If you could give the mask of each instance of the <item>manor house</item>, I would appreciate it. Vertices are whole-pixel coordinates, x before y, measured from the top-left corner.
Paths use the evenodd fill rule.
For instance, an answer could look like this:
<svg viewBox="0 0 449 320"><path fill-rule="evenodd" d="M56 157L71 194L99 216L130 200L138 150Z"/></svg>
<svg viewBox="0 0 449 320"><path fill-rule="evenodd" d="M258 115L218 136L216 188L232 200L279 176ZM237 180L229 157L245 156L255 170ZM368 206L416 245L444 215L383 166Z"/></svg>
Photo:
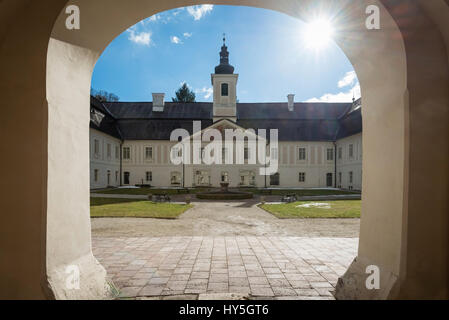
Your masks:
<svg viewBox="0 0 449 320"><path fill-rule="evenodd" d="M102 103L94 98L91 99L90 154L91 188L96 189L110 186L149 185L156 187L219 187L221 182L229 182L231 187L284 188L322 188L331 187L362 190L362 125L361 100L350 103L295 103L293 93L283 103L239 103L237 99L237 87L239 75L234 72L234 67L230 65L228 47L223 43L220 54L220 63L211 76L213 88L213 102L177 103L165 102L165 94L154 93L152 102L110 102ZM193 134L193 124L201 121L201 129L216 128L222 131L226 129L266 129L268 133L273 129L278 129L278 144L276 148L267 148L278 163L278 171L268 176L259 174L262 166L249 161L255 154L249 147L244 150L244 162L240 164L173 164L170 154L177 143L170 141L171 133L177 129L184 129ZM228 150L223 147L223 161L228 155ZM204 156L204 145L202 149L200 156Z"/></svg>

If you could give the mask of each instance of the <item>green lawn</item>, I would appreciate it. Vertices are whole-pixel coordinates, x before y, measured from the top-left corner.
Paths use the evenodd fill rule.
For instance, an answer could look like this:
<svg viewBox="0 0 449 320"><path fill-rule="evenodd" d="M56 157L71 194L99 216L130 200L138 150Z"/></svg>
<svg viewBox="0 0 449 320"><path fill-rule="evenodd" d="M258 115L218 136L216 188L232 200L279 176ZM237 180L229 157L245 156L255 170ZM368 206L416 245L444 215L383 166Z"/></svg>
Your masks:
<svg viewBox="0 0 449 320"><path fill-rule="evenodd" d="M283 196L289 194L295 194L300 197L305 196L313 196L334 195L345 195L360 194L360 192L354 191L337 190L317 189L304 189L296 190L298 189L286 190L280 190L272 189L274 190L253 189L241 189L248 192L252 192L256 194L263 194L268 195L267 191L271 191L271 195Z"/></svg>
<svg viewBox="0 0 449 320"><path fill-rule="evenodd" d="M193 207L192 205L187 205L164 203L155 203L143 200L118 199L98 198L91 198L91 218L114 217L125 217L146 218L175 219L189 209Z"/></svg>
<svg viewBox="0 0 449 320"><path fill-rule="evenodd" d="M361 212L361 201L357 200L351 200L349 201L312 201L298 202L287 204L270 204L260 205L261 208L271 213L277 217L282 219L295 218L360 218ZM326 206L313 206L318 203ZM300 206L311 206L309 207L298 207Z"/></svg>
<svg viewBox="0 0 449 320"><path fill-rule="evenodd" d="M134 195L162 194L174 195L179 194L195 194L199 192L204 192L206 189L185 189L181 190L173 189L162 189L150 188L147 187L143 188L122 188L118 189L118 188L102 190L98 190L92 191L93 193L106 194Z"/></svg>

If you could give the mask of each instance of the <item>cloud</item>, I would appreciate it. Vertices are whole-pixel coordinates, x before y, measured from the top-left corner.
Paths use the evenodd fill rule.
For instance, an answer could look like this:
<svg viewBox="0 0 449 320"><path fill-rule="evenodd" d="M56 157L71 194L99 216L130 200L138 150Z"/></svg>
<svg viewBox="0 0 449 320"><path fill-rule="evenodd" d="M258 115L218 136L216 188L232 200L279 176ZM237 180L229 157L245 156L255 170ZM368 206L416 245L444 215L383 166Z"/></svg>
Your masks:
<svg viewBox="0 0 449 320"><path fill-rule="evenodd" d="M195 93L198 94L202 94L204 98L204 99L208 100L212 97L213 93L213 88L211 87L202 87L204 88L195 90Z"/></svg>
<svg viewBox="0 0 449 320"><path fill-rule="evenodd" d="M158 14L154 14L156 15L151 16L148 20L152 22L154 22L161 19L161 16Z"/></svg>
<svg viewBox="0 0 449 320"><path fill-rule="evenodd" d="M133 42L140 45L150 46L151 42L152 44L152 38L151 40L152 33L150 32L136 32L136 30L132 28L128 30L129 34L130 34L128 39Z"/></svg>
<svg viewBox="0 0 449 320"><path fill-rule="evenodd" d="M182 44L182 41L176 36L172 36L171 38L171 42L175 44Z"/></svg>
<svg viewBox="0 0 449 320"><path fill-rule="evenodd" d="M360 84L358 81L356 73L353 71L345 73L347 74L344 77L338 81L338 87L343 88L351 86L351 87L344 91L339 92L334 94L332 93L328 93L318 98L315 97L308 100L305 102L351 102L354 97L357 99L361 97L361 91Z"/></svg>
<svg viewBox="0 0 449 320"><path fill-rule="evenodd" d="M187 7L187 11L194 19L196 21L200 20L205 14L210 13L213 9L214 6L209 4L205 4L207 5L199 5L195 6Z"/></svg>
<svg viewBox="0 0 449 320"><path fill-rule="evenodd" d="M334 94L328 93L324 95L319 98L313 98L306 101L307 102L351 102L353 98L357 99L361 97L361 92L360 85L358 82L356 85L347 91Z"/></svg>
<svg viewBox="0 0 449 320"><path fill-rule="evenodd" d="M177 9L173 12L173 16L177 16L178 15L183 11L184 11L185 8L179 8Z"/></svg>
<svg viewBox="0 0 449 320"><path fill-rule="evenodd" d="M188 33L186 32L182 35L186 38L190 38L192 35L192 33Z"/></svg>
<svg viewBox="0 0 449 320"><path fill-rule="evenodd" d="M346 87L350 85L353 85L356 81L357 83L357 76L354 70L349 72L347 72L345 76L338 82L338 87L341 88Z"/></svg>

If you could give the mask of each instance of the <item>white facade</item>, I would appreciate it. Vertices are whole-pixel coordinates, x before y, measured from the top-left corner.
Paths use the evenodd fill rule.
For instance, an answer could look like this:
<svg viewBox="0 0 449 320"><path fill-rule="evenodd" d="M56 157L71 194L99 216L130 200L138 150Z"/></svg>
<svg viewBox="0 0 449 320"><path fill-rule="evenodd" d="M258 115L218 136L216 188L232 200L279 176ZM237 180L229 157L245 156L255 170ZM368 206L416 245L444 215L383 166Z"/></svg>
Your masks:
<svg viewBox="0 0 449 320"><path fill-rule="evenodd" d="M90 129L90 183L91 189L94 189L120 186L120 148L121 142L120 140L94 129Z"/></svg>
<svg viewBox="0 0 449 320"><path fill-rule="evenodd" d="M347 189L362 190L362 160L363 154L362 137L362 133L361 133L337 141L337 187Z"/></svg>
<svg viewBox="0 0 449 320"><path fill-rule="evenodd" d="M97 130L91 128L91 188L104 188L109 186L130 185L150 185L154 187L219 187L221 182L229 182L231 187L316 188L336 187L346 189L362 190L362 129L348 132L361 132L334 142L336 134L328 135L326 128L318 126L305 129L318 132L313 139L327 141L284 141L300 137L310 137L294 135L289 136L279 143L275 154L278 161L278 174L271 176L261 175L262 165L250 164L247 158L243 164L238 164L235 158L228 164L216 164L212 165L198 164L175 165L171 162L170 155L175 144L165 135L160 135L164 140L125 140L119 153L121 141ZM237 95L238 74L234 74L234 68L229 63L229 53L224 43L220 55L220 62L211 78L214 92L212 109L209 128L224 129L246 129L239 126L239 117ZM312 121L322 121L317 115L307 118L308 113L313 112L314 105L310 104L303 106L303 113L298 112L294 100L294 94L289 94L287 104L275 104L271 117L275 118L279 111L284 117L277 122L272 122L274 127L282 126L283 120L293 121L297 119L289 128L276 128L280 130L294 131L302 128L299 120ZM159 125L170 118L173 106L166 106L164 93L153 94L153 102L144 113L151 117L140 119L146 125L138 132L137 137L149 137L148 133L157 132L157 128L152 131L145 121L157 121L160 130L165 128ZM332 111L332 106L326 106L317 113L324 118L321 114L329 111L331 117L338 121L338 117ZM360 105L353 104L343 108L345 115L360 109ZM264 114L256 103L256 108L250 112ZM202 148L206 147L208 143L202 142ZM261 120L272 120L270 116ZM193 119L187 115L185 119ZM190 108L198 107L192 104ZM252 128L257 132L258 128Z"/></svg>
<svg viewBox="0 0 449 320"><path fill-rule="evenodd" d="M362 133L337 141L337 154L335 154L335 145L331 142L279 142L279 184L272 184L272 177L259 174L260 165L179 165L173 165L170 160L170 153L175 143L167 141L125 141L123 145L122 176L122 185L150 185L154 187L219 187L224 175L231 187L248 186L261 188L268 187L295 188L314 188L337 187L345 189L361 190L362 182ZM120 173L120 160L115 158L115 148L120 146L120 141L95 130L91 129L91 188L103 188L109 186L119 186L120 178L116 179L116 173ZM100 154L95 154L95 140L100 144ZM300 149L305 149L305 160L300 160ZM107 153L108 143L112 149L112 156L108 158ZM95 170L99 176L95 182ZM353 151L352 158L350 154L351 147ZM108 171L110 175L110 180L108 184Z"/></svg>

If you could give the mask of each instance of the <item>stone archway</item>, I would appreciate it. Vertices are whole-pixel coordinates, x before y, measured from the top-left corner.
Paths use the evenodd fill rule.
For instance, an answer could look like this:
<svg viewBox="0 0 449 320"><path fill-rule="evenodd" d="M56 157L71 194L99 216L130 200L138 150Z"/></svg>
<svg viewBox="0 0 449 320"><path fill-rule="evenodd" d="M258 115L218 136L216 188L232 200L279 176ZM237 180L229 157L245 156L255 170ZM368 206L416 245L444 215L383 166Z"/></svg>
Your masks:
<svg viewBox="0 0 449 320"><path fill-rule="evenodd" d="M337 42L353 64L361 83L364 99L364 198L359 255L340 283L336 294L340 298L448 298L448 262L449 226L448 215L449 147L448 143L449 101L449 24L449 5L444 0L428 1L387 0L377 1L281 0L211 0L207 3L253 6L276 10L307 21L317 9L335 15L335 22L339 29ZM0 128L3 148L17 157L3 157L6 181L11 181L11 185L2 184L0 188L3 200L1 212L16 213L1 216L0 249L2 259L0 285L0 298L99 298L106 294L105 272L92 255L90 238L88 156L88 110L91 73L100 53L117 35L136 22L161 11L204 2L189 0L149 1L129 0L68 1L79 5L81 12L81 31L70 31L65 28L64 0L49 0L42 5L30 0L6 0L0 6L0 61L1 67L0 86L4 99L6 124ZM365 27L365 8L374 3L381 7L382 29L369 32ZM365 289L366 265L379 265L382 278L380 291L369 291ZM70 265L79 265L81 272L81 288L75 292L65 288L66 267ZM26 178L21 183L15 177L21 171ZM22 187L20 195L10 186Z"/></svg>

